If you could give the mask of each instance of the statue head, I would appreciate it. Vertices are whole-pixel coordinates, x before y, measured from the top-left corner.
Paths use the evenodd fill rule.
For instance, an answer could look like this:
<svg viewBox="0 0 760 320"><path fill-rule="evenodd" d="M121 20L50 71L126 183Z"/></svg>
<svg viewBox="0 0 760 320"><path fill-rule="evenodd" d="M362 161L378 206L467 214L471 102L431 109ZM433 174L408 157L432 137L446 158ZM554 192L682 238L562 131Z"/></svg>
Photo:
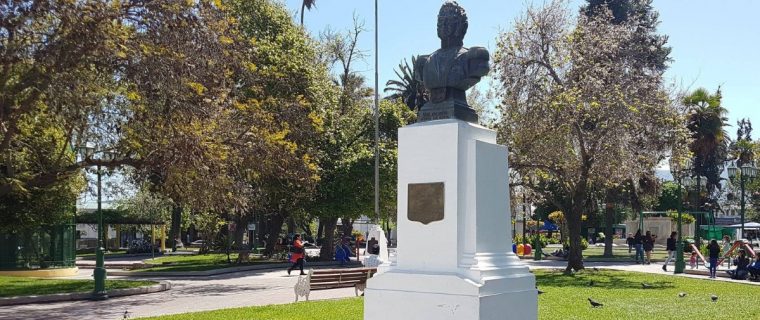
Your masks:
<svg viewBox="0 0 760 320"><path fill-rule="evenodd" d="M463 39L467 31L468 25L468 20L464 9L455 1L448 1L443 4L439 12L438 18L437 29L438 36L441 40L442 48L444 48L463 45Z"/></svg>

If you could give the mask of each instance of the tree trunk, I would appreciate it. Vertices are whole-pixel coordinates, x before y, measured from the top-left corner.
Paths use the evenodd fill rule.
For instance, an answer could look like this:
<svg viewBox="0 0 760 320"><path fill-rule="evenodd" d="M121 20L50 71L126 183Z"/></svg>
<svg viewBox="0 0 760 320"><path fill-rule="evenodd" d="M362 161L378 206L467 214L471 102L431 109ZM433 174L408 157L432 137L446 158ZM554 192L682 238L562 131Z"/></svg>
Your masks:
<svg viewBox="0 0 760 320"><path fill-rule="evenodd" d="M334 236L337 223L337 218L331 218L320 219L321 221L324 220L323 224L324 230L324 239L322 242L320 253L320 261L332 261L335 254L334 250L335 246Z"/></svg>
<svg viewBox="0 0 760 320"><path fill-rule="evenodd" d="M170 241L172 249L172 253L177 251L177 240L179 239L180 235L182 208L180 205L175 205L172 211L170 231Z"/></svg>
<svg viewBox="0 0 760 320"><path fill-rule="evenodd" d="M581 220L582 210L577 210L570 215L568 221L567 220L569 235L569 241L568 264L566 269L566 273L572 270L581 270L584 268L583 264L581 234L581 228L582 222Z"/></svg>
<svg viewBox="0 0 760 320"><path fill-rule="evenodd" d="M296 233L296 226L294 218L292 216L287 219L287 231L288 235L291 235Z"/></svg>
<svg viewBox="0 0 760 320"><path fill-rule="evenodd" d="M278 213L270 216L269 217L266 230L266 245L264 255L270 256L274 253L275 245L278 241L280 232L285 219L283 215Z"/></svg>
<svg viewBox="0 0 760 320"><path fill-rule="evenodd" d="M352 233L353 229L353 219L347 218L345 217L341 219L342 221L341 231L344 237L350 237Z"/></svg>
<svg viewBox="0 0 760 320"><path fill-rule="evenodd" d="M614 210L614 204L607 202L605 212L605 242L604 257L613 257L613 221L615 213Z"/></svg>
<svg viewBox="0 0 760 320"><path fill-rule="evenodd" d="M306 3L304 1L302 4L302 8L300 14L300 23L303 28L304 22L304 15L305 7Z"/></svg>
<svg viewBox="0 0 760 320"><path fill-rule="evenodd" d="M239 216L234 219L236 222L236 227L233 240L234 242L234 247L239 250L245 249L243 245L242 246L244 236L247 232L247 226L250 221L250 216L244 215L243 216ZM251 242L251 239L248 240Z"/></svg>
<svg viewBox="0 0 760 320"><path fill-rule="evenodd" d="M311 238L313 238L313 235L312 230L310 226L310 222L309 221L305 221L301 226L304 231L305 235ZM305 239L305 236L304 237Z"/></svg>
<svg viewBox="0 0 760 320"><path fill-rule="evenodd" d="M578 271L584 269L583 261L581 235L582 221L582 215L584 211L587 198L588 171L583 171L572 195L571 209L566 217L566 221L568 226L569 241L568 264L565 271L567 274L573 270Z"/></svg>
<svg viewBox="0 0 760 320"><path fill-rule="evenodd" d="M322 241L323 233L324 229L324 225L322 221L322 219L319 219L317 231L317 235L315 240L317 244L317 245L321 245Z"/></svg>
<svg viewBox="0 0 760 320"><path fill-rule="evenodd" d="M604 257L613 257L613 224L615 216L614 206L615 190L607 190L605 203L605 242Z"/></svg>

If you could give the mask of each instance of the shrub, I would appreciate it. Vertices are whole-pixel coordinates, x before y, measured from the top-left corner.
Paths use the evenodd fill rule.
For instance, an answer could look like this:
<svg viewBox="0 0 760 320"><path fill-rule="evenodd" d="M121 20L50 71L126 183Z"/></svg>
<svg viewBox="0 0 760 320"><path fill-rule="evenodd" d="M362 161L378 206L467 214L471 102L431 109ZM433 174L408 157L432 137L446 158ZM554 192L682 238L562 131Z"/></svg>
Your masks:
<svg viewBox="0 0 760 320"><path fill-rule="evenodd" d="M539 241L542 248L545 248L550 242L549 238L547 238L544 234L540 234L539 237ZM532 246L534 246L535 242L535 236L533 236L527 235L527 243L531 245ZM514 242L512 243L518 244L522 244L522 235L518 235L514 237Z"/></svg>
<svg viewBox="0 0 760 320"><path fill-rule="evenodd" d="M581 238L581 248L582 250L586 250L587 249L589 245L587 240L583 238ZM569 239L564 241L563 247L565 250L569 250L570 245L569 244Z"/></svg>

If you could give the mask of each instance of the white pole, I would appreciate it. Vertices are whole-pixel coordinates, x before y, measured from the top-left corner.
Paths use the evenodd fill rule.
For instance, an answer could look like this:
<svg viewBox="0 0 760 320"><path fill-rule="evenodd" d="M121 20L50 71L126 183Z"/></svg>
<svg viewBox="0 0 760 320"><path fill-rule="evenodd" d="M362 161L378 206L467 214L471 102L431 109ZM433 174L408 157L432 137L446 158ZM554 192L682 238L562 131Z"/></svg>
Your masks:
<svg viewBox="0 0 760 320"><path fill-rule="evenodd" d="M374 114L375 138L375 147L374 145L375 153L374 176L374 205L376 222L380 224L379 193L379 92L378 59L378 0L375 0L375 81Z"/></svg>

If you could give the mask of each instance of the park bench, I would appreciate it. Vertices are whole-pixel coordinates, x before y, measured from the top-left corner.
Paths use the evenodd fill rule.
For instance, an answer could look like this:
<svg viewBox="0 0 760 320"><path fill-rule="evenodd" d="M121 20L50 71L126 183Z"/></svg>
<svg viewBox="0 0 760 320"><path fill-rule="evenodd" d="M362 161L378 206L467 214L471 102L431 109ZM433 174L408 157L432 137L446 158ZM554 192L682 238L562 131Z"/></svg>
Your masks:
<svg viewBox="0 0 760 320"><path fill-rule="evenodd" d="M318 270L310 269L307 275L299 277L298 281L294 289L295 293L295 301L297 302L300 296L305 296L307 302L309 299L310 290L318 290L353 287L357 296L359 296L359 291L363 292L366 287L366 283L369 278L377 272L377 268L352 268L348 269L324 269Z"/></svg>

